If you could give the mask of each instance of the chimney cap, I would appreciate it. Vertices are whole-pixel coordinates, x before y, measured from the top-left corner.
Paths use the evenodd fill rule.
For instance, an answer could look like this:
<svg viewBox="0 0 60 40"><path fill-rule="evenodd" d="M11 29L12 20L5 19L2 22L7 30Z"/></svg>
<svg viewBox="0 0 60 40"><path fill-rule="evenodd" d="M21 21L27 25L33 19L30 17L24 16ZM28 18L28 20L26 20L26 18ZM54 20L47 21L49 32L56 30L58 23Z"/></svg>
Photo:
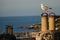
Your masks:
<svg viewBox="0 0 60 40"><path fill-rule="evenodd" d="M41 16L48 16L48 14L46 13L42 13Z"/></svg>
<svg viewBox="0 0 60 40"><path fill-rule="evenodd" d="M51 16L55 16L55 13L52 12L48 15Z"/></svg>

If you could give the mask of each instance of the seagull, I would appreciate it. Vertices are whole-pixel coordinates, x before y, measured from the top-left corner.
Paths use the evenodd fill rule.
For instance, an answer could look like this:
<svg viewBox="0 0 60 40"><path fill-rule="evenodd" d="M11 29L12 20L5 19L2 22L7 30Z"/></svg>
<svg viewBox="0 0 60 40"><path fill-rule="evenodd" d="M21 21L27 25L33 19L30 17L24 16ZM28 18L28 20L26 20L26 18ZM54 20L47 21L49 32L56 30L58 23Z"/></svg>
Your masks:
<svg viewBox="0 0 60 40"><path fill-rule="evenodd" d="M44 4L41 3L41 8L43 11L47 11L49 9L53 9L51 8L50 8Z"/></svg>

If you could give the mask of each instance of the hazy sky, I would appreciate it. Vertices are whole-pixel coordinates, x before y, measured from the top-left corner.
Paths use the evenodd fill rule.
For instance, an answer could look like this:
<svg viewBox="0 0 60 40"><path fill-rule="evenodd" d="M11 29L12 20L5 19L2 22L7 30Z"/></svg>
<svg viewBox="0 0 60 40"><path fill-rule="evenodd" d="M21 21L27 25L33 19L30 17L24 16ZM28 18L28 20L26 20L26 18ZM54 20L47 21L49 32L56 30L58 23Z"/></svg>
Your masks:
<svg viewBox="0 0 60 40"><path fill-rule="evenodd" d="M58 15L60 15L60 0L0 0L0 16L36 16L41 14L42 12L41 7L40 9L40 4L43 3L53 8L51 9L53 10L48 10L54 12Z"/></svg>

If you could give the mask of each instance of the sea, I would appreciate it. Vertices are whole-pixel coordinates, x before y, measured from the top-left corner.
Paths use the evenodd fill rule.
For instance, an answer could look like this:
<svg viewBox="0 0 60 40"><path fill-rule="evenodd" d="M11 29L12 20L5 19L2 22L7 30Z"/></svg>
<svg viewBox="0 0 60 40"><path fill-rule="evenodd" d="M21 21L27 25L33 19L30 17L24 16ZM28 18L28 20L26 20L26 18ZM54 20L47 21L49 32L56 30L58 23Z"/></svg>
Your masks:
<svg viewBox="0 0 60 40"><path fill-rule="evenodd" d="M13 27L13 31L14 33L19 32L31 32L35 30L32 29L22 29L18 27L25 26L29 26L34 24L39 23L42 21L40 19L42 18L39 16L12 16L10 17L0 17L0 33L4 33L6 30L6 25L12 25Z"/></svg>

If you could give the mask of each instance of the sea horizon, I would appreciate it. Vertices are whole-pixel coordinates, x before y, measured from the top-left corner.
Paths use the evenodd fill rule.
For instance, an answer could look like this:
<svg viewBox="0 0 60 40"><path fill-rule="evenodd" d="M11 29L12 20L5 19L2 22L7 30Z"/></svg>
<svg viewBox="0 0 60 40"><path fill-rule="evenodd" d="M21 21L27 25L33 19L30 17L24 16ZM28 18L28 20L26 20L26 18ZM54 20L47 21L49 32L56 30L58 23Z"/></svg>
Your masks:
<svg viewBox="0 0 60 40"><path fill-rule="evenodd" d="M22 29L20 29L17 27L23 26L27 26L32 25L38 23L40 23L40 18L42 17L38 16L11 16L7 17L0 17L0 32L5 32L6 30L5 31L6 25L12 25L13 27L13 32L28 32L34 31L33 30L29 30L27 31L27 28L26 30Z"/></svg>

